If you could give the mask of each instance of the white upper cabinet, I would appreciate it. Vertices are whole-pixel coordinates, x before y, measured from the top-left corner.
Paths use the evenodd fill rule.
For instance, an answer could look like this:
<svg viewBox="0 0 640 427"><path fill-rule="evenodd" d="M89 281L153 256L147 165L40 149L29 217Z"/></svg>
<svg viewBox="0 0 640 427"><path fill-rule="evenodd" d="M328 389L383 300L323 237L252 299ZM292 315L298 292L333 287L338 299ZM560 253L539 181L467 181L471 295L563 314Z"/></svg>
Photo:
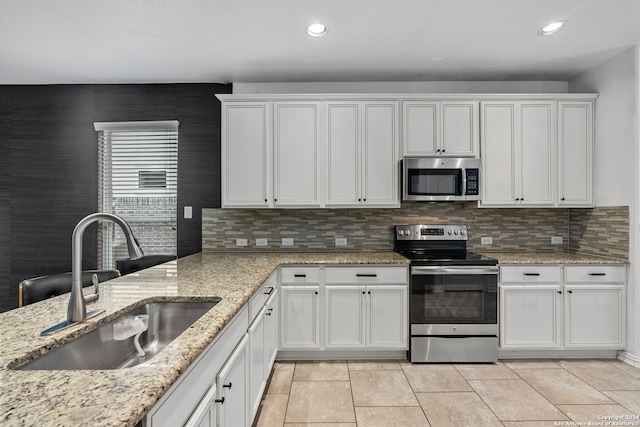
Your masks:
<svg viewBox="0 0 640 427"><path fill-rule="evenodd" d="M568 207L593 207L592 173L593 157L593 101L559 101L558 107L558 205Z"/></svg>
<svg viewBox="0 0 640 427"><path fill-rule="evenodd" d="M398 102L354 102L327 102L327 168L326 207L400 207L398 173Z"/></svg>
<svg viewBox="0 0 640 427"><path fill-rule="evenodd" d="M464 157L478 157L479 137L479 125L478 102L472 101L404 101L403 106L403 156L441 156Z"/></svg>
<svg viewBox="0 0 640 427"><path fill-rule="evenodd" d="M320 103L310 103L296 102L294 103L274 103L274 184L273 205L277 207L288 206L319 207L321 203L320 196L320 148L319 125Z"/></svg>
<svg viewBox="0 0 640 427"><path fill-rule="evenodd" d="M483 165L482 206L508 207L513 206L555 206L555 171L556 170L554 105L553 101L531 101L511 102L490 101L482 103L482 159Z"/></svg>
<svg viewBox="0 0 640 427"><path fill-rule="evenodd" d="M350 208L355 207L400 208L399 162L402 157L436 156L482 158L480 207L593 207L594 94L306 94L248 95L218 95L222 102L222 208Z"/></svg>
<svg viewBox="0 0 640 427"><path fill-rule="evenodd" d="M269 102L235 102L224 104L222 111L222 144L221 148L222 156L221 170L222 174L222 207L267 207L271 198L271 119Z"/></svg>

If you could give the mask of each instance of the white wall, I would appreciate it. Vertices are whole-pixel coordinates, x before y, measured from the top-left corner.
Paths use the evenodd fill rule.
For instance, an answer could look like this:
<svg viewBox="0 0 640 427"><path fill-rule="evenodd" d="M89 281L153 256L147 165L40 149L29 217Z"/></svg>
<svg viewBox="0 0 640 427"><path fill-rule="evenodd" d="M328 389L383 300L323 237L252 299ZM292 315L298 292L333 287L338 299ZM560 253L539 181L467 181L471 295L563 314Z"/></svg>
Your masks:
<svg viewBox="0 0 640 427"><path fill-rule="evenodd" d="M640 111L640 79L638 70L640 69L639 47L635 46L597 67L577 77L569 82L569 92L596 92L600 94L596 102L596 112L594 198L596 206L613 206L628 205L630 210L630 259L629 282L627 289L627 352L620 357L640 367L640 287L637 276L640 272L637 267L640 262L640 219L639 215L640 199Z"/></svg>
<svg viewBox="0 0 640 427"><path fill-rule="evenodd" d="M233 94L274 93L564 93L568 92L568 82L562 81L470 81L450 82L443 81L439 82L309 82L287 83L233 83Z"/></svg>

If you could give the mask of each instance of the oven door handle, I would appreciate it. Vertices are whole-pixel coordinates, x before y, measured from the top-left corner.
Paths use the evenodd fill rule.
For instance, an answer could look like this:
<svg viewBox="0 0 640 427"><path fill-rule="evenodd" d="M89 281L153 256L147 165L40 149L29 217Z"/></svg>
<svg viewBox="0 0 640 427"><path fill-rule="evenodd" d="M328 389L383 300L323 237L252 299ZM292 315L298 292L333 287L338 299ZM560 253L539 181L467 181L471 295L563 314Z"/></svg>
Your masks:
<svg viewBox="0 0 640 427"><path fill-rule="evenodd" d="M446 275L450 274L461 275L497 275L499 271L499 267L489 266L484 267L478 266L472 266L468 267L462 266L453 267L433 266L413 266L411 269L411 275Z"/></svg>

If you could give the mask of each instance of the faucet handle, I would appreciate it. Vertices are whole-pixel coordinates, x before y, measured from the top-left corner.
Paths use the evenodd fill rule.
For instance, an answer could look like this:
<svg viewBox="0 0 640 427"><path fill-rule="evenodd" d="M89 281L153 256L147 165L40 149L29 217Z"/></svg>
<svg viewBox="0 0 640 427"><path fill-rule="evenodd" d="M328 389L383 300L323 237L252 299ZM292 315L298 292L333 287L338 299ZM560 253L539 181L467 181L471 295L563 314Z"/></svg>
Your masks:
<svg viewBox="0 0 640 427"><path fill-rule="evenodd" d="M88 295L84 297L85 301L88 303L98 300L99 296L99 280L97 274L94 273L92 276L92 283L94 287L95 292L92 294Z"/></svg>

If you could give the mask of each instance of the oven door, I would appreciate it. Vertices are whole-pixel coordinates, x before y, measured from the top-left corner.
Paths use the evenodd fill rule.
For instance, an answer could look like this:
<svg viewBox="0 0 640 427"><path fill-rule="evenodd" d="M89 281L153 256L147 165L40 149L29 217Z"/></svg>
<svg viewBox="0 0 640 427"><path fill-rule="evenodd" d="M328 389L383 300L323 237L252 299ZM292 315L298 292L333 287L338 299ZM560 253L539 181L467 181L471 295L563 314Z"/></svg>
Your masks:
<svg viewBox="0 0 640 427"><path fill-rule="evenodd" d="M411 326L411 335L497 335L498 303L497 299L498 283L498 266L453 266L449 267L431 266L411 266L410 322Z"/></svg>

